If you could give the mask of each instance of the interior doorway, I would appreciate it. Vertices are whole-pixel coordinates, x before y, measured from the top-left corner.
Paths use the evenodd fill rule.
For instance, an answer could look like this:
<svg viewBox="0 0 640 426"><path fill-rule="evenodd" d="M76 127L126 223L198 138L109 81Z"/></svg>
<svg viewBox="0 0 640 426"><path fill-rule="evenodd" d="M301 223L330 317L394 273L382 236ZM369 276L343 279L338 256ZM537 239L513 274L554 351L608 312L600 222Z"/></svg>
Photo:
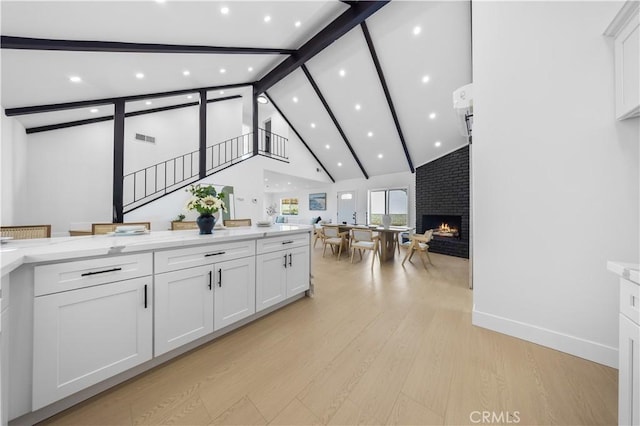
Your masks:
<svg viewBox="0 0 640 426"><path fill-rule="evenodd" d="M356 214L356 192L352 190L353 191L341 191L337 193L337 223L356 223L357 219Z"/></svg>
<svg viewBox="0 0 640 426"><path fill-rule="evenodd" d="M271 153L271 119L269 119L264 122L264 128L265 132L264 136L265 146L265 150L264 148L265 153Z"/></svg>

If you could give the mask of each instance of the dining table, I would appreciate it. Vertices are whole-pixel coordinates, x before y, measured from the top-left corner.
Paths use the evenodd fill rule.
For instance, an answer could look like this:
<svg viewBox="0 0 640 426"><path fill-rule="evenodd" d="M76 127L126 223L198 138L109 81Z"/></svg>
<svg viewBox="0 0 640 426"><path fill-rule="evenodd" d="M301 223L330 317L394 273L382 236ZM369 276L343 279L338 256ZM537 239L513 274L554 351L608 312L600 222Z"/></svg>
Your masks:
<svg viewBox="0 0 640 426"><path fill-rule="evenodd" d="M377 225L340 224L328 224L327 226L337 226L340 232L350 232L351 229L369 229L379 234L379 238L381 251L380 256L381 261L384 262L393 260L395 256L396 242L398 241L397 234L410 231L411 228L403 226L391 226L387 228ZM347 249L348 247L348 239L347 241Z"/></svg>

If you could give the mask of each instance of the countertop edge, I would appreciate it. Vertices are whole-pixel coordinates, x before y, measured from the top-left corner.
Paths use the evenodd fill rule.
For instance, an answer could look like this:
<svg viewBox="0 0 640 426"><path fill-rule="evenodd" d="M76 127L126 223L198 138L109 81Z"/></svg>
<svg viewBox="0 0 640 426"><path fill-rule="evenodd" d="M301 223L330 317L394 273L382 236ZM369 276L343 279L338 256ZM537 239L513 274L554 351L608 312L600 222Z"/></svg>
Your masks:
<svg viewBox="0 0 640 426"><path fill-rule="evenodd" d="M639 285L640 285L640 265L626 262L612 261L607 261L607 269L623 278L627 279Z"/></svg>

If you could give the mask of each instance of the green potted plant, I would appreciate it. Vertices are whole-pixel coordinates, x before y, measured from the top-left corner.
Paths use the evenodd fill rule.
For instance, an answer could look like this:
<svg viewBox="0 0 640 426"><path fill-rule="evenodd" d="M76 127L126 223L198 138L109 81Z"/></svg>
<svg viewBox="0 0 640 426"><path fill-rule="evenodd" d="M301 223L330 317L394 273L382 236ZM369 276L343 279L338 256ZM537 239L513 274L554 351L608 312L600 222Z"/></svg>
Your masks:
<svg viewBox="0 0 640 426"><path fill-rule="evenodd" d="M190 186L187 190L192 196L187 203L186 210L196 210L200 215L196 220L201 234L211 234L217 218L212 215L221 210L226 212L226 206L223 200L225 193L218 193L212 185L205 185L198 184Z"/></svg>

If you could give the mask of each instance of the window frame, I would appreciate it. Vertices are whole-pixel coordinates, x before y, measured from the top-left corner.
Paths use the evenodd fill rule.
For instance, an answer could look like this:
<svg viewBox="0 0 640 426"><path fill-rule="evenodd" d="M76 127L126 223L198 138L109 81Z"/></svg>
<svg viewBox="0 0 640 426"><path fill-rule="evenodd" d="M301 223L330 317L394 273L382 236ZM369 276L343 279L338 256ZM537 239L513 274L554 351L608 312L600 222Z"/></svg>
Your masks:
<svg viewBox="0 0 640 426"><path fill-rule="evenodd" d="M410 206L409 187L389 187L385 188L368 189L367 193L368 197L367 202L367 224L373 224L371 217L372 216L371 199L371 194L375 192L384 192L385 204L385 211L383 214L387 215L391 213L389 213L389 193L392 191L402 191L406 193L406 222L402 225L398 225L394 224L394 226L409 226L410 214Z"/></svg>

